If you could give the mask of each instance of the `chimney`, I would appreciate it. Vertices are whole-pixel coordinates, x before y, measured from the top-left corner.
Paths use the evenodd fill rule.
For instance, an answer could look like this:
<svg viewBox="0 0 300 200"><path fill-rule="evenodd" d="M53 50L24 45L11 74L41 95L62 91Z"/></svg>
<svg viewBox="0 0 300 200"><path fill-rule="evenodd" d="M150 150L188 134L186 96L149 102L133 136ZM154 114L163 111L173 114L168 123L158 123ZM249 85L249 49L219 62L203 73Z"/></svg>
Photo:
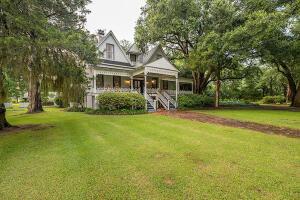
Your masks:
<svg viewBox="0 0 300 200"><path fill-rule="evenodd" d="M98 29L97 32L97 38L98 42L100 42L102 38L103 38L105 34L105 30L101 29Z"/></svg>

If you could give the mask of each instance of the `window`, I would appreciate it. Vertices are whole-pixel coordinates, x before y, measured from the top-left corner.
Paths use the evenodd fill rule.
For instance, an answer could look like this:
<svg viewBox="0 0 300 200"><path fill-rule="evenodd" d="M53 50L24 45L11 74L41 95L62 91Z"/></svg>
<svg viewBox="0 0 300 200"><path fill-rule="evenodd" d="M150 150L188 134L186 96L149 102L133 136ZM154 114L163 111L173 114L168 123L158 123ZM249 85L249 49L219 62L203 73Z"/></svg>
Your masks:
<svg viewBox="0 0 300 200"><path fill-rule="evenodd" d="M110 60L114 60L114 45L110 44L106 44L106 58Z"/></svg>
<svg viewBox="0 0 300 200"><path fill-rule="evenodd" d="M163 90L168 90L168 81L167 80L163 80L163 88L162 86Z"/></svg>
<svg viewBox="0 0 300 200"><path fill-rule="evenodd" d="M180 90L188 91L192 91L192 84L190 83L181 83L179 84L180 86Z"/></svg>
<svg viewBox="0 0 300 200"><path fill-rule="evenodd" d="M137 59L137 56L134 54L130 54L130 58L131 62L136 63Z"/></svg>
<svg viewBox="0 0 300 200"><path fill-rule="evenodd" d="M113 76L113 87L116 88L121 88L121 77L119 76Z"/></svg>
<svg viewBox="0 0 300 200"><path fill-rule="evenodd" d="M151 82L150 83L150 88L158 88L158 78L152 78Z"/></svg>
<svg viewBox="0 0 300 200"><path fill-rule="evenodd" d="M97 73L96 80L96 87L99 88L103 88L104 86L104 75L98 74Z"/></svg>

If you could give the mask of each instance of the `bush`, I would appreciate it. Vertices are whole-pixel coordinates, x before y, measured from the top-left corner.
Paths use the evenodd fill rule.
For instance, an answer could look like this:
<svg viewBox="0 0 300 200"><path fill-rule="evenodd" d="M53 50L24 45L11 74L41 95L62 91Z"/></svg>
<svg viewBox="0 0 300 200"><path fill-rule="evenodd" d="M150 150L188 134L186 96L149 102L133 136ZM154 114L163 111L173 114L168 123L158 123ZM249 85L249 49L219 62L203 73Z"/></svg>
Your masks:
<svg viewBox="0 0 300 200"><path fill-rule="evenodd" d="M239 99L235 99L233 98L231 99L224 99L220 100L220 105L223 106L257 106L257 104L255 104L248 100Z"/></svg>
<svg viewBox="0 0 300 200"><path fill-rule="evenodd" d="M204 95L191 94L187 94L185 95L180 95L178 101L179 99L179 108L195 108L206 107L213 106L214 102L214 99L211 97Z"/></svg>
<svg viewBox="0 0 300 200"><path fill-rule="evenodd" d="M281 96L266 96L260 101L264 104L283 104L285 101L285 97Z"/></svg>
<svg viewBox="0 0 300 200"><path fill-rule="evenodd" d="M145 110L145 100L143 96L137 93L122 93L110 92L106 92L104 93L99 95L97 98L99 105L99 109L102 110L110 111L123 110Z"/></svg>
<svg viewBox="0 0 300 200"><path fill-rule="evenodd" d="M63 108L64 106L64 105L63 101L61 97L56 97L54 100L55 104L60 108Z"/></svg>

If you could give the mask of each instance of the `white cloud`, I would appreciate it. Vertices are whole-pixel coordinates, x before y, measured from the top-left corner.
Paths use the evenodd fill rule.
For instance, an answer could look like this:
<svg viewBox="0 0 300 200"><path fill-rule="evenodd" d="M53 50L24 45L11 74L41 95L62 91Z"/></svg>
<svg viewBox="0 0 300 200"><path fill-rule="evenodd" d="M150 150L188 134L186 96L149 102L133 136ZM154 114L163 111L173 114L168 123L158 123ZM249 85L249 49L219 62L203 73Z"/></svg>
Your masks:
<svg viewBox="0 0 300 200"><path fill-rule="evenodd" d="M97 29L106 29L106 32L112 30L116 36L119 40L126 39L133 42L134 38L134 28L141 11L140 8L145 5L145 0L95 0L87 7L91 12L87 17L87 22L86 27L91 33L95 33Z"/></svg>

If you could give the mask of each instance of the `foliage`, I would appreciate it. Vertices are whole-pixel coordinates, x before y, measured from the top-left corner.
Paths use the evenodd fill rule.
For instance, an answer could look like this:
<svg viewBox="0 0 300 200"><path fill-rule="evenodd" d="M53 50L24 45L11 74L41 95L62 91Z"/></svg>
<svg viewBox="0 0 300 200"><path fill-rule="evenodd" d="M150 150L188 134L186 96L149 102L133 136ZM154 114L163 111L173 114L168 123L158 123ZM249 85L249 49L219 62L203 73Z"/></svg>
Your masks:
<svg viewBox="0 0 300 200"><path fill-rule="evenodd" d="M20 76L14 76L14 74L8 71L5 71L4 74L5 78L4 83L4 87L7 91L7 97L16 99L18 101L23 97L27 91L28 86L27 85L26 81Z"/></svg>
<svg viewBox="0 0 300 200"><path fill-rule="evenodd" d="M136 93L122 92L118 93L114 92L107 92L100 94L97 98L99 104L99 108L102 110L112 111L125 109L126 110L144 110L145 108L145 101L144 97L140 94Z"/></svg>
<svg viewBox="0 0 300 200"><path fill-rule="evenodd" d="M63 99L60 97L55 97L54 101L55 105L56 105L60 108L61 108L65 107Z"/></svg>
<svg viewBox="0 0 300 200"><path fill-rule="evenodd" d="M124 51L126 52L130 49L131 45L132 45L130 41L124 39L120 41L120 44Z"/></svg>
<svg viewBox="0 0 300 200"><path fill-rule="evenodd" d="M260 101L264 104L282 104L286 102L286 101L285 97L281 96L266 96Z"/></svg>
<svg viewBox="0 0 300 200"><path fill-rule="evenodd" d="M178 100L179 102L179 108L196 108L212 106L214 102L214 99L211 97L205 95L191 94L188 94L184 95L180 95Z"/></svg>
<svg viewBox="0 0 300 200"><path fill-rule="evenodd" d="M253 103L248 100L232 99L223 99L220 101L220 105L223 106L227 107L232 106L238 106L236 107L245 106L258 106L258 104L255 104Z"/></svg>
<svg viewBox="0 0 300 200"><path fill-rule="evenodd" d="M0 67L8 70L20 75L29 80L30 103L29 112L41 111L41 92L56 91L63 93L62 97L70 99L80 97L76 92L83 91L86 86L86 82L84 69L86 62L93 64L98 61L98 57L96 44L89 34L83 27L86 20L85 17L88 12L86 5L91 1L87 0L73 0L75 1L64 0L56 1L48 0L40 1L31 0L27 1L1 1L0 24L1 31L0 50L0 54L1 58Z"/></svg>
<svg viewBox="0 0 300 200"><path fill-rule="evenodd" d="M289 85L291 91L292 101L291 105L295 105L298 101L300 107L300 99L296 101L297 88L299 85L300 77L300 56L299 40L300 32L299 17L300 1L281 1L277 0L273 1L244 1L237 1L237 5L243 10L244 21L241 26L240 26L229 34L228 35L228 39L233 41L237 53L242 54L250 59L255 59L262 63L266 63L284 76Z"/></svg>

